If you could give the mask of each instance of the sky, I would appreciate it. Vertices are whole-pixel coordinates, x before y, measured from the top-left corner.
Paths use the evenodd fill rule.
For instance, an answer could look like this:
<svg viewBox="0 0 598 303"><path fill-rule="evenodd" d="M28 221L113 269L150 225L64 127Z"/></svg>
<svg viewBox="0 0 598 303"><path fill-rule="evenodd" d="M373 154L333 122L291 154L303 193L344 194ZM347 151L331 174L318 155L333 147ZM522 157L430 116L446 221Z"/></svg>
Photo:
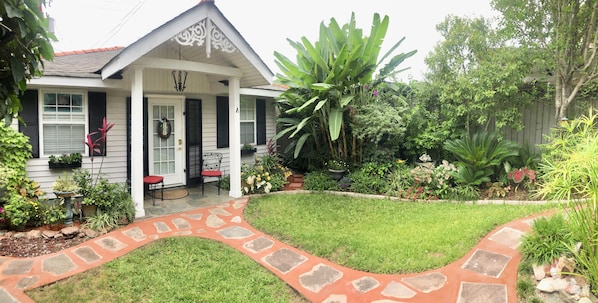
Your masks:
<svg viewBox="0 0 598 303"><path fill-rule="evenodd" d="M332 17L341 25L350 21L351 12L355 12L357 26L368 33L374 13L389 17L389 29L382 47L382 55L398 41L405 38L401 45L393 54L418 50L416 54L405 61L398 68L410 68L397 78L406 82L410 79L421 80L427 68L423 60L441 38L435 27L448 15L467 17L490 17L496 14L490 8L489 0L305 0L299 1L277 0L215 0L215 4L274 73L278 72L275 62L274 50L294 60L296 53L286 40L298 41L305 36L312 42L317 41L320 23L328 24ZM199 0L51 0L45 12L55 20L55 34L58 39L53 45L56 52L129 45L161 25L199 3Z"/></svg>

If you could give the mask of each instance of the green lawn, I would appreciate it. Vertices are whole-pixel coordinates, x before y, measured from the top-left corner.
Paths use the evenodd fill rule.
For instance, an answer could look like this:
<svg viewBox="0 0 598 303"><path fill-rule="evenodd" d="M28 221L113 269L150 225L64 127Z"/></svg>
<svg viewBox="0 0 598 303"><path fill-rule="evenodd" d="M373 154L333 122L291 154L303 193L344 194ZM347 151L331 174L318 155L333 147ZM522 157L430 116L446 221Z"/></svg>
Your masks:
<svg viewBox="0 0 598 303"><path fill-rule="evenodd" d="M369 272L382 273L412 273L438 268L451 263L464 255L489 232L498 226L510 221L559 206L555 205L477 205L441 202L428 203L395 201L387 199L368 199L319 193L317 194L294 194L272 195L252 198L245 211L245 218L254 227L286 243L344 266Z"/></svg>
<svg viewBox="0 0 598 303"><path fill-rule="evenodd" d="M26 292L36 303L59 302L66 303L73 302L95 302L102 303L109 302L130 303L147 302L283 302L308 302L295 292L276 276L236 250L218 242L194 237L173 237L175 238L160 239L107 264L47 286Z"/></svg>
<svg viewBox="0 0 598 303"><path fill-rule="evenodd" d="M556 205L469 205L457 203L433 203L401 202L384 199L370 199L324 194L280 194L251 198L244 214L249 223L258 229L296 247L348 267L376 273L411 273L441 267L461 257L492 229L511 220L557 207ZM240 302L307 302L277 277L241 253L221 243L194 237L175 237L158 240L107 264L56 283L26 292L36 302Z"/></svg>

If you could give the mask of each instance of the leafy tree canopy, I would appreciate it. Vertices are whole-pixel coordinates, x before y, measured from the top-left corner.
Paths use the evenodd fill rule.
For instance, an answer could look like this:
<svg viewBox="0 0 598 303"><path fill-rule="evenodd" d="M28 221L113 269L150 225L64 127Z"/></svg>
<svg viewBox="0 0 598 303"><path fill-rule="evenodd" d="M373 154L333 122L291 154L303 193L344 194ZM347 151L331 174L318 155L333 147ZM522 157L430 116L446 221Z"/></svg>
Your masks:
<svg viewBox="0 0 598 303"><path fill-rule="evenodd" d="M555 119L558 121L565 117L568 107L585 85L598 77L598 4L598 0L492 0L491 4L498 11L502 13L502 25L507 33L513 37L522 47L532 50L533 60L538 76L554 83L555 89Z"/></svg>
<svg viewBox="0 0 598 303"><path fill-rule="evenodd" d="M19 98L20 94L25 91L28 80L35 76L40 76L43 70L43 59L53 60L53 49L50 41L54 39L53 35L48 32L48 19L43 16L40 8L45 4L46 0L0 0L0 120L4 119L7 125L11 124L13 119L22 108Z"/></svg>
<svg viewBox="0 0 598 303"><path fill-rule="evenodd" d="M487 130L508 126L518 129L522 129L520 107L530 102L530 86L524 87L522 80L529 72L531 66L525 58L526 54L522 49L508 46L508 38L494 28L489 20L482 18L465 18L448 15L437 27L443 38L425 59L430 71L425 77L431 83L438 95L439 109L442 116L442 128L455 130L459 129L472 130L481 128Z"/></svg>

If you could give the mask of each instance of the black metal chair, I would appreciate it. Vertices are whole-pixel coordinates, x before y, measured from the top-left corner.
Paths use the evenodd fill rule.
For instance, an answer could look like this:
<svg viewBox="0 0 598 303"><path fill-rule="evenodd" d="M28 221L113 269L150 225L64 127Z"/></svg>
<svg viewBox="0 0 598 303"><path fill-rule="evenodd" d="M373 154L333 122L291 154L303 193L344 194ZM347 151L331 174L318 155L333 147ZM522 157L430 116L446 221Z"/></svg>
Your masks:
<svg viewBox="0 0 598 303"><path fill-rule="evenodd" d="M222 153L209 152L203 154L202 163L203 161L201 174L202 190L202 195L204 194L204 190L205 180L206 177L218 177L218 195L220 195L220 185L222 174L222 172L220 168L223 156Z"/></svg>

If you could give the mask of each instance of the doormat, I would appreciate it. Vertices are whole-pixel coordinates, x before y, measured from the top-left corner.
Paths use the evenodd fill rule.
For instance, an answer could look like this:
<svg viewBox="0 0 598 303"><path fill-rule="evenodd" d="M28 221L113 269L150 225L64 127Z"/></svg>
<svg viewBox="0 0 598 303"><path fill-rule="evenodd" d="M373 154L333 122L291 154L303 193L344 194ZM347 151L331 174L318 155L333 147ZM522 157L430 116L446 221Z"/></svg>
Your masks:
<svg viewBox="0 0 598 303"><path fill-rule="evenodd" d="M174 200L183 198L187 196L189 192L185 189L165 189L164 192L164 200ZM160 199L162 198L162 194L160 189L156 189L154 193L155 197L155 199Z"/></svg>

